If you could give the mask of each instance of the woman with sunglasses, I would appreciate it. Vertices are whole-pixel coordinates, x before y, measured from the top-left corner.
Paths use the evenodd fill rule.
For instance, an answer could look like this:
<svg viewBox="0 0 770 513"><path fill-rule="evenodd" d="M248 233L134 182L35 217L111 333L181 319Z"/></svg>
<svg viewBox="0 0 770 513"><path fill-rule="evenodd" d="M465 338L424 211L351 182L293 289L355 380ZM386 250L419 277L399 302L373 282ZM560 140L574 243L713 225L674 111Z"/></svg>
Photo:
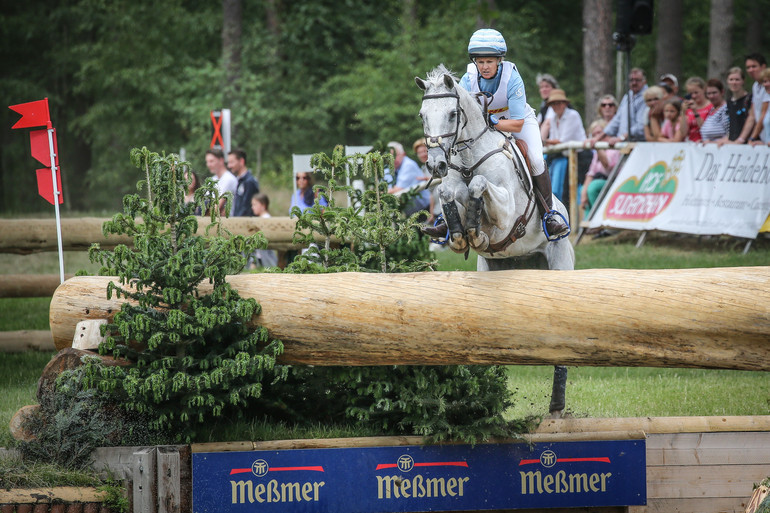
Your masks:
<svg viewBox="0 0 770 513"><path fill-rule="evenodd" d="M596 119L604 120L606 124L610 122L617 112L617 102L614 96L610 94L606 94L600 98L597 107L598 118Z"/></svg>
<svg viewBox="0 0 770 513"><path fill-rule="evenodd" d="M313 188L312 176L310 172L300 172L295 174L296 185L296 189L292 196L291 202L290 211L295 207L298 207L302 213L303 212L314 205L315 195ZM324 197L320 197L319 204L323 206L327 205L326 199Z"/></svg>

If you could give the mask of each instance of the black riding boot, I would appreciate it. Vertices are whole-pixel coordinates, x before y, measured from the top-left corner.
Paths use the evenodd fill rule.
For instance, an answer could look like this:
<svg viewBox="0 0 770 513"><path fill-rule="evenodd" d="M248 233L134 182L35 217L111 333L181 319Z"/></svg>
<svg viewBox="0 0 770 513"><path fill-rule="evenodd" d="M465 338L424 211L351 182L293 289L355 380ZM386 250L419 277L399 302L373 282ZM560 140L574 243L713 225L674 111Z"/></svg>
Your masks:
<svg viewBox="0 0 770 513"><path fill-rule="evenodd" d="M537 202L540 212L542 218L547 212L553 210L552 192L551 181L547 167L542 174L533 177L534 185L540 192L547 206L548 211L544 211L544 207L541 202ZM546 219L546 229L550 238L554 238L561 237L568 234L570 230L569 226L563 222L559 216L548 216Z"/></svg>

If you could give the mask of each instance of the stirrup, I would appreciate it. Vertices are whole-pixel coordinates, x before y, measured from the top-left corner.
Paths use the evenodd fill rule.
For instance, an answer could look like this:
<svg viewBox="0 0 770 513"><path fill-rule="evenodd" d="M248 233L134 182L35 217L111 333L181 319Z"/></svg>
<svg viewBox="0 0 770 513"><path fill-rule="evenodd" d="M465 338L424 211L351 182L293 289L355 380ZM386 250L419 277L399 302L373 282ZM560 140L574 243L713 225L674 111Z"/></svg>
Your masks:
<svg viewBox="0 0 770 513"><path fill-rule="evenodd" d="M543 231L548 241L557 241L566 237L570 235L571 229L569 224L564 215L559 212L555 210L550 210L543 215L542 221L542 225ZM548 232L547 227L547 221L557 216L560 217L564 224L567 228L566 232L560 235L552 235Z"/></svg>

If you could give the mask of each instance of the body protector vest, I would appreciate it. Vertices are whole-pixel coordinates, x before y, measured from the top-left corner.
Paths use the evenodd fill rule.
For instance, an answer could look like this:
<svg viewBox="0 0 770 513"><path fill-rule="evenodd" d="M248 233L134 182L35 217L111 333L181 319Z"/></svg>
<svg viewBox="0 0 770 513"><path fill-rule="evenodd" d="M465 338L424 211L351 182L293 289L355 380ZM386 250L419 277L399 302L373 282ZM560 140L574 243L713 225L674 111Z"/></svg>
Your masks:
<svg viewBox="0 0 770 513"><path fill-rule="evenodd" d="M515 66L514 64L508 61L502 61L500 82L497 89L494 93L488 106L488 112L495 115L499 119L509 119L510 115L507 96L508 84ZM467 71L471 89L470 93L475 94L480 92L478 71L475 64L472 62L467 65Z"/></svg>

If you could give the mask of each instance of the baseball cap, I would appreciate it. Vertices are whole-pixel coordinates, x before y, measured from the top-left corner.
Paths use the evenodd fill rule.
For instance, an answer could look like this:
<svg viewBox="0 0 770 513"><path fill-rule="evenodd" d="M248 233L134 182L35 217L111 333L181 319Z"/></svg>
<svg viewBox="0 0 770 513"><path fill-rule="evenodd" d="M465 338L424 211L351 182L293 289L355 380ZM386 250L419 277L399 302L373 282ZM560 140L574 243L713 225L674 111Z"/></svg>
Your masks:
<svg viewBox="0 0 770 513"><path fill-rule="evenodd" d="M678 81L675 75L668 73L670 74L664 74L660 76L660 81L669 80L673 83L674 86L678 87Z"/></svg>

